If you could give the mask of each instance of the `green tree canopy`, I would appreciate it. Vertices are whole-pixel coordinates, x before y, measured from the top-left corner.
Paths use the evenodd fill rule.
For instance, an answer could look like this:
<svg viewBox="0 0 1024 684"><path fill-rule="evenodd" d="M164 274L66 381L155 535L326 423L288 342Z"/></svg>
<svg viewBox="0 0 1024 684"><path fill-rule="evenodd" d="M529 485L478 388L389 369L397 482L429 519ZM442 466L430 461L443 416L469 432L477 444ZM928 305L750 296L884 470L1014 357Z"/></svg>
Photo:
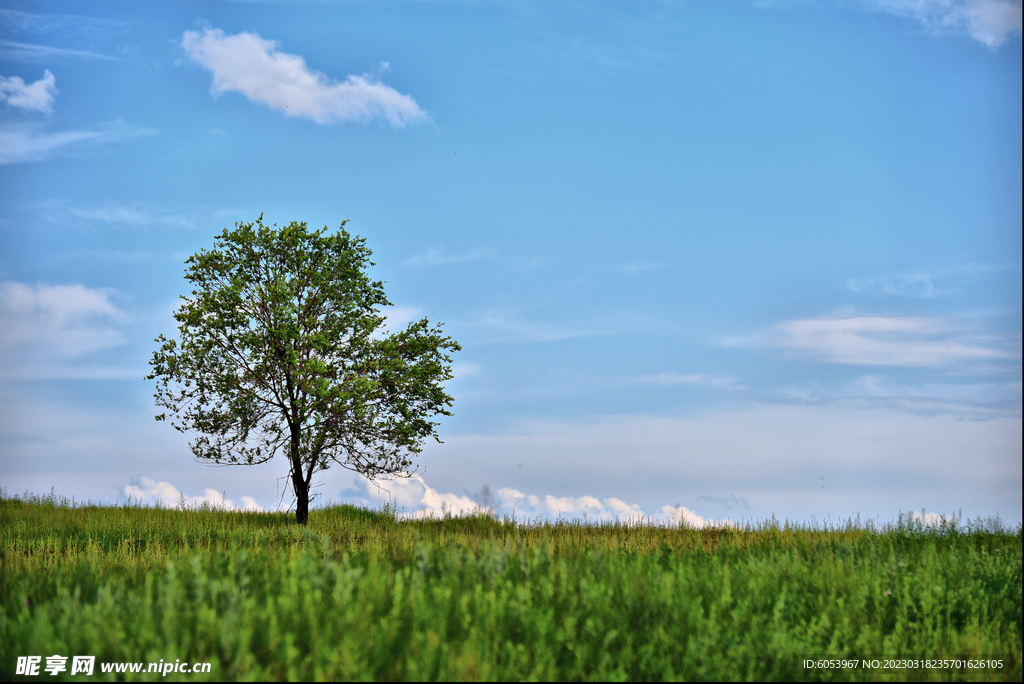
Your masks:
<svg viewBox="0 0 1024 684"><path fill-rule="evenodd" d="M264 226L262 216L253 223L237 223L235 230L224 230L210 251L203 250L187 259L186 278L195 289L175 313L180 340L157 337L148 380L157 380L156 404L168 411L157 416L182 432L199 433L189 444L196 459L213 464L259 464L281 453L288 460L298 522L307 523L313 475L335 464L372 478L409 472L425 438L439 440L431 417L450 414L452 400L441 384L452 377L449 353L461 347L425 319L410 323L404 330L388 333L379 307L390 306L381 281L372 281L366 273L371 253L363 238L350 235L342 226L333 235L295 221L280 229Z"/></svg>

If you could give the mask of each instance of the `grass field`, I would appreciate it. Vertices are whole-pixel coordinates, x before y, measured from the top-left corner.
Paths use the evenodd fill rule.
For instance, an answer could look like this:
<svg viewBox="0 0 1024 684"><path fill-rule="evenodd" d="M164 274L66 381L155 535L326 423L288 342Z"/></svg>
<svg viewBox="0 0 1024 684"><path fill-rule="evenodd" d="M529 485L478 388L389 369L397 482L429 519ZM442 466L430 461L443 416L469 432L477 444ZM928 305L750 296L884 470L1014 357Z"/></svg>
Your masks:
<svg viewBox="0 0 1024 684"><path fill-rule="evenodd" d="M110 679L203 681L224 679L513 680L787 680L1022 680L1022 529L1007 530L997 523L926 528L908 518L885 528L854 524L824 529L769 522L751 526L702 530L644 525L518 522L483 516L401 521L393 512L334 506L312 511L307 529L285 514L76 505L51 495L11 497L0 489L0 550L3 562L0 607L0 679L89 681ZM171 664L209 663L209 673L145 673L148 663ZM93 675L72 674L71 656L96 656ZM18 657L41 656L38 675L17 675ZM143 673L100 671L104 663L142 663ZM67 670L54 676L43 670L52 655L67 657ZM807 668L826 659L856 660L856 668Z"/></svg>

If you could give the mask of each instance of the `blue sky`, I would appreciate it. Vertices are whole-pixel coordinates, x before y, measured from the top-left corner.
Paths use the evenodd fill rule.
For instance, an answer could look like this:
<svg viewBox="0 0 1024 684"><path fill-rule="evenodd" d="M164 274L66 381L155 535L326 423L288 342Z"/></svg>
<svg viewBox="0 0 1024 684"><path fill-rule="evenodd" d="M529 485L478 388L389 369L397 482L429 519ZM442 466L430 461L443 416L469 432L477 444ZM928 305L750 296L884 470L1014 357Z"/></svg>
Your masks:
<svg viewBox="0 0 1024 684"><path fill-rule="evenodd" d="M339 226L366 237L399 322L426 315L464 345L455 360L454 413L422 455L418 477L374 486L338 468L322 475L320 501L397 502L408 511L464 510L483 502L518 516L609 518L843 520L852 514L887 521L908 510L1021 521L1021 3L1017 0L734 0L719 2L382 2L4 3L0 21L0 482L10 492L50 492L94 501L227 499L230 506L285 506L283 461L252 468L210 468L192 461L185 437L157 422L147 373L156 335L175 333L171 314L185 288L183 261L238 220Z"/></svg>

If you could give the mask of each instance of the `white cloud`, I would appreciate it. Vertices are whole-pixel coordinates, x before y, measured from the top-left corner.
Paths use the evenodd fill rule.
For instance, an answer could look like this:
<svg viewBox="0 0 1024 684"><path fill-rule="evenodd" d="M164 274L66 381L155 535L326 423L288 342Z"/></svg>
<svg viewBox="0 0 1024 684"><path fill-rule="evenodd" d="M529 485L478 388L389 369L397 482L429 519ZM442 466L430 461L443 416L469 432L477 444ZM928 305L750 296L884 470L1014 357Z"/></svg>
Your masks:
<svg viewBox="0 0 1024 684"><path fill-rule="evenodd" d="M916 21L927 30L935 32L964 31L973 38L992 48L1000 46L1011 33L1020 32L1022 25L1022 0L865 0L868 8Z"/></svg>
<svg viewBox="0 0 1024 684"><path fill-rule="evenodd" d="M590 496L543 496L528 495L511 488L500 489L492 496L494 510L481 505L470 496L439 492L428 485L420 475L372 482L362 477L356 477L356 485L361 493L363 505L396 505L401 516L408 518L419 518L486 513L514 516L518 520L534 521L538 519L593 522L649 523L676 526L682 523L692 527L718 526L732 524L729 520L716 520L705 518L682 506L662 506L652 515L647 515L639 506L611 497L600 500ZM205 489L203 495L186 496L170 483L157 481L141 475L132 478L122 490L125 496L144 504L177 507L183 499L187 507L207 505L228 510L263 510L252 497L242 496L238 505L213 488Z"/></svg>
<svg viewBox="0 0 1024 684"><path fill-rule="evenodd" d="M921 512L911 511L910 516L912 521L920 524L924 527L931 528L940 528L948 525L954 522L959 522L955 516L948 516L922 510Z"/></svg>
<svg viewBox="0 0 1024 684"><path fill-rule="evenodd" d="M968 4L967 17L968 30L972 37L992 47L1000 45L1006 38L1007 34L1021 31L1022 25L1022 5L1021 0L976 0Z"/></svg>
<svg viewBox="0 0 1024 684"><path fill-rule="evenodd" d="M663 506L660 510L661 515L657 516L659 520L664 520L673 526L678 526L684 524L689 527L699 528L708 527L723 527L735 525L730 519L707 519L702 517L685 507L679 506Z"/></svg>
<svg viewBox="0 0 1024 684"><path fill-rule="evenodd" d="M481 508L471 497L448 493L443 494L428 486L420 475L409 476L372 482L362 477L356 477L356 485L363 494L364 502L369 504L392 503L398 506L399 510L413 517L439 516L448 513L457 515L477 512Z"/></svg>
<svg viewBox="0 0 1024 684"><path fill-rule="evenodd" d="M728 524L724 521L706 519L682 506L662 506L652 515L648 515L636 504L631 504L614 497L601 499L591 496L541 496L526 494L512 488L502 488L493 493L486 486L481 490L488 505L482 505L480 494L464 496L452 493L441 493L426 484L422 476L416 476L376 482L357 477L357 487L362 495L362 503L369 505L390 503L397 506L400 513L409 517L418 518L436 516L474 514L484 512L501 516L508 515L518 520L581 520L585 522L618 521L625 523L645 522L659 524L679 525L681 521L693 527Z"/></svg>
<svg viewBox="0 0 1024 684"><path fill-rule="evenodd" d="M9 105L29 110L50 113L58 91L55 86L55 77L49 70L45 70L43 78L30 84L26 84L20 77L0 77L0 100L6 101Z"/></svg>
<svg viewBox="0 0 1024 684"><path fill-rule="evenodd" d="M618 519L624 522L633 522L642 521L646 516L639 506L627 503L617 498L606 498L602 500L591 496L570 496L556 497L548 494L542 498L536 495L528 495L511 488L498 489L497 494L505 513L513 514L518 519L546 518L567 520L580 519L587 521L614 520Z"/></svg>
<svg viewBox="0 0 1024 684"><path fill-rule="evenodd" d="M366 122L376 118L386 119L393 127L426 121L428 116L411 97L383 84L373 75L351 75L341 82L333 81L323 73L311 71L301 56L280 52L276 41L265 40L257 34L245 32L228 37L219 29L206 29L202 32L186 31L180 44L191 58L212 72L214 78L212 89L214 95L230 91L239 92L252 101L261 103L288 116L308 118L321 124L343 121Z"/></svg>
<svg viewBox="0 0 1024 684"><path fill-rule="evenodd" d="M107 291L87 288L81 285L59 286L35 285L7 281L0 283L0 318L3 322L0 332L0 375L9 376L67 376L62 361L78 358L90 353L119 346L128 341L116 325L126 319L126 315L111 303ZM108 376L102 369L80 369L71 375L89 377Z"/></svg>
<svg viewBox="0 0 1024 684"><path fill-rule="evenodd" d="M941 316L895 316L866 315L846 317L801 319L782 322L756 339L736 339L724 341L727 346L765 346L779 348L826 363L956 369L968 366L990 369L1018 358L1019 354L1009 349L1009 341L977 332L977 324L965 317Z"/></svg>
<svg viewBox="0 0 1024 684"><path fill-rule="evenodd" d="M255 498L248 496L242 496L238 505L222 493L210 488L205 489L203 495L186 496L169 482L157 482L142 475L131 478L130 483L122 489L124 495L135 502L147 505L160 505L166 507L177 507L183 503L185 508L197 508L205 505L222 510L235 511L241 510L264 511L256 502Z"/></svg>

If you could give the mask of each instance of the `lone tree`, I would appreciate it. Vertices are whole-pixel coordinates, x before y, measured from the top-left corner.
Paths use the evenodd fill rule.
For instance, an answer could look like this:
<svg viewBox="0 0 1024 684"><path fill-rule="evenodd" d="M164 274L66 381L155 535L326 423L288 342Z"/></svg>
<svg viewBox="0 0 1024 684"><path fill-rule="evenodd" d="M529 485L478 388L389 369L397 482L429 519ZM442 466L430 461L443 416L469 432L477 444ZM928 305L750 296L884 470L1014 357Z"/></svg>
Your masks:
<svg viewBox="0 0 1024 684"><path fill-rule="evenodd" d="M206 463L252 465L269 461L280 451L288 461L298 523L307 524L313 474L336 464L371 478L406 473L427 436L439 441L431 416L450 415L451 398L441 384L452 377L449 353L461 347L425 319L408 324L405 330L387 334L379 307L390 305L380 281L374 282L365 273L371 253L362 238L348 234L343 225L333 234L294 221L280 230L263 225L262 214L254 223L237 223L235 231L223 230L211 251L202 250L187 260L186 278L196 288L175 313L180 341L159 336L147 380L157 380L156 404L172 413L172 424L178 431L200 433L190 444L194 457ZM168 412L155 417L166 421Z"/></svg>

